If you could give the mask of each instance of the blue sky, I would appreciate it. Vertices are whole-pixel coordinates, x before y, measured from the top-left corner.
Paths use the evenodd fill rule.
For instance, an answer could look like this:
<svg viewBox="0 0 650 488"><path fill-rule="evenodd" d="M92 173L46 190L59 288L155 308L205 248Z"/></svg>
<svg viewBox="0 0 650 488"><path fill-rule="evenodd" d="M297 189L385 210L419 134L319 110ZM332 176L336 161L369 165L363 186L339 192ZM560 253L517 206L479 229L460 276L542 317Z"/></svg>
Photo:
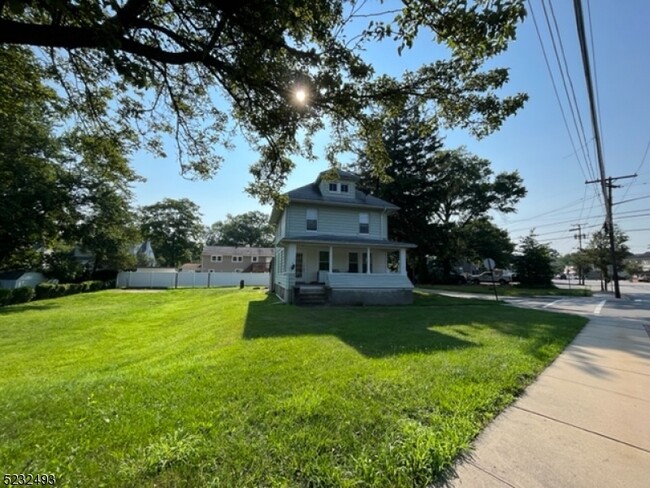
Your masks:
<svg viewBox="0 0 650 488"><path fill-rule="evenodd" d="M515 242L534 228L539 240L548 243L564 255L578 246L570 227L580 223L588 237L603 224L604 212L597 185L585 185L585 180L600 176L594 150L585 79L579 52L572 1L553 0L552 4L565 53L590 156L585 160L564 90L540 0L530 0L559 93L561 105L556 98L530 10L509 50L487 65L509 67L511 80L502 93L527 92L531 98L520 112L506 121L499 131L479 141L461 130L442 131L448 148L464 145L472 152L491 161L495 172L519 170L529 195L520 203L516 214L494 214L495 224L507 229ZM646 25L650 16L650 3L646 0L582 0L588 29L587 7L590 7L593 44L589 52L595 65L606 175L615 177L638 173L638 178L618 181L622 187L614 190L614 202L623 202L614 207L615 220L630 237L628 244L636 254L650 249L650 154L645 153L650 144L650 31ZM216 176L208 181L189 181L181 178L172 152L168 160L157 160L146 154L138 154L133 166L147 181L134 186L137 205L147 205L167 198L189 198L199 205L206 225L225 218L228 213L237 214L252 210L271 211L243 192L251 177L247 169L257 158L243 138L237 138L235 151L224 152L225 162ZM422 34L412 50L390 56L390 45L370 46L365 54L377 71L398 75L406 69L415 69L424 62L440 56L441 48ZM297 167L289 178L285 191L309 183L327 166L323 158L319 163L297 160ZM545 0L549 20L553 26L549 0ZM565 112L569 130L564 125L560 105ZM326 140L328 134L321 134L320 141Z"/></svg>

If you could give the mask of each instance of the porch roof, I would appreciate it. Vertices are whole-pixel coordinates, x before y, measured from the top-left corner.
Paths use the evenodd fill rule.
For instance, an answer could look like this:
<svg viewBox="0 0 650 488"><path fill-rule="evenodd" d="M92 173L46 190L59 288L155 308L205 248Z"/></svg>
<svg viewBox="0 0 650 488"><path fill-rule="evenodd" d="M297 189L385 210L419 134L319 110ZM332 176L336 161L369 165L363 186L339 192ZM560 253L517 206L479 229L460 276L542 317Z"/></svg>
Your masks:
<svg viewBox="0 0 650 488"><path fill-rule="evenodd" d="M279 242L280 245L284 243L310 244L333 245L348 245L356 247L367 247L387 249L409 249L416 248L417 244L380 239L373 239L361 237L337 235L305 235L303 236L296 236L284 238Z"/></svg>

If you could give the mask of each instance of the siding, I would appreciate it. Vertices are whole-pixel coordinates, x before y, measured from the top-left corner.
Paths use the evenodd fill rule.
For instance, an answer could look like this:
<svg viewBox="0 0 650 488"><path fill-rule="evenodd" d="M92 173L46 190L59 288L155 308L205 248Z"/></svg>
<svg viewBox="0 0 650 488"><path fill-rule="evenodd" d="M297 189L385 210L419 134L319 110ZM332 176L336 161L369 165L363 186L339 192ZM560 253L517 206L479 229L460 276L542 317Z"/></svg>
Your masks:
<svg viewBox="0 0 650 488"><path fill-rule="evenodd" d="M316 205L310 206L302 204L292 204L285 210L286 220L286 237L302 236L306 234L315 234L343 235L355 237L366 237L374 239L386 239L386 225L382 226L382 216L381 211L367 209L352 209L341 207L320 206ZM318 231L306 231L306 208L318 208ZM359 234L359 213L369 213L369 234Z"/></svg>

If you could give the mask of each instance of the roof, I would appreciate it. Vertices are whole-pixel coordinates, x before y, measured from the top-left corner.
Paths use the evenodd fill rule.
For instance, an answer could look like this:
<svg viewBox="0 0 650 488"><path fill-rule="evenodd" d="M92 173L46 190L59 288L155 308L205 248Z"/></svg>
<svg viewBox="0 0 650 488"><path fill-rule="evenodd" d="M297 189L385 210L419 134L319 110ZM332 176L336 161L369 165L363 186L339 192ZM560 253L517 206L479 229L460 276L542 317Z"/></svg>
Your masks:
<svg viewBox="0 0 650 488"><path fill-rule="evenodd" d="M373 239L353 236L335 235L315 235L311 235L295 236L282 239L279 244L292 242L299 243L307 243L331 245L339 245L343 244L366 247L392 249L411 248L415 248L418 246L412 243L400 242L383 239Z"/></svg>
<svg viewBox="0 0 650 488"><path fill-rule="evenodd" d="M316 183L317 184L324 179L327 181L331 179L327 177L333 174L337 175L336 179L346 181L352 181L357 182L360 178L357 174L337 168L333 168L319 173Z"/></svg>
<svg viewBox="0 0 650 488"><path fill-rule="evenodd" d="M202 253L202 255L216 255L239 256L249 256L274 257L274 248L253 247L237 246L204 246Z"/></svg>
<svg viewBox="0 0 650 488"><path fill-rule="evenodd" d="M16 280L23 276L28 271L7 271L3 272L0 272L0 280Z"/></svg>
<svg viewBox="0 0 650 488"><path fill-rule="evenodd" d="M320 172L315 182L308 184L283 194L288 197L289 203L305 203L310 204L317 203L321 205L372 208L393 211L399 210L399 207L391 203L360 191L356 189L353 198L347 196L343 197L330 194L324 195L321 193L319 184L323 179L328 180L328 176L334 174L338 175L337 181L347 181L358 182L360 178L357 174L336 168ZM281 208L276 205L273 208L269 221L272 224L276 224L281 216L282 212Z"/></svg>

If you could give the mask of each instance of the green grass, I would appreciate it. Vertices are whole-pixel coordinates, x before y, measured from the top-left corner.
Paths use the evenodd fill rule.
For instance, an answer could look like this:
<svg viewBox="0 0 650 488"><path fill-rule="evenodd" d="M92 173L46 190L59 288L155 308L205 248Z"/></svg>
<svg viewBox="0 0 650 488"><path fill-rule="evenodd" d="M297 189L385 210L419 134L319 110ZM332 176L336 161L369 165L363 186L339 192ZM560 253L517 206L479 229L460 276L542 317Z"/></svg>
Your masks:
<svg viewBox="0 0 650 488"><path fill-rule="evenodd" d="M511 285L503 286L497 285L497 291L499 296L512 296L519 297L542 296L569 296L588 297L592 296L592 291L588 289L578 288L566 289L568 288L546 287L532 287L526 288L519 285ZM494 287L488 284L482 285L473 285L468 284L464 285L422 285L418 288L458 292L487 294L494 295Z"/></svg>
<svg viewBox="0 0 650 488"><path fill-rule="evenodd" d="M568 344L586 322L584 318L514 308L498 303L422 295L409 307L301 308L281 305L258 289L208 289L153 292L108 291L0 308L0 465L4 473L56 473L59 486L326 487L426 487L465 449L484 426L515 397Z"/></svg>

